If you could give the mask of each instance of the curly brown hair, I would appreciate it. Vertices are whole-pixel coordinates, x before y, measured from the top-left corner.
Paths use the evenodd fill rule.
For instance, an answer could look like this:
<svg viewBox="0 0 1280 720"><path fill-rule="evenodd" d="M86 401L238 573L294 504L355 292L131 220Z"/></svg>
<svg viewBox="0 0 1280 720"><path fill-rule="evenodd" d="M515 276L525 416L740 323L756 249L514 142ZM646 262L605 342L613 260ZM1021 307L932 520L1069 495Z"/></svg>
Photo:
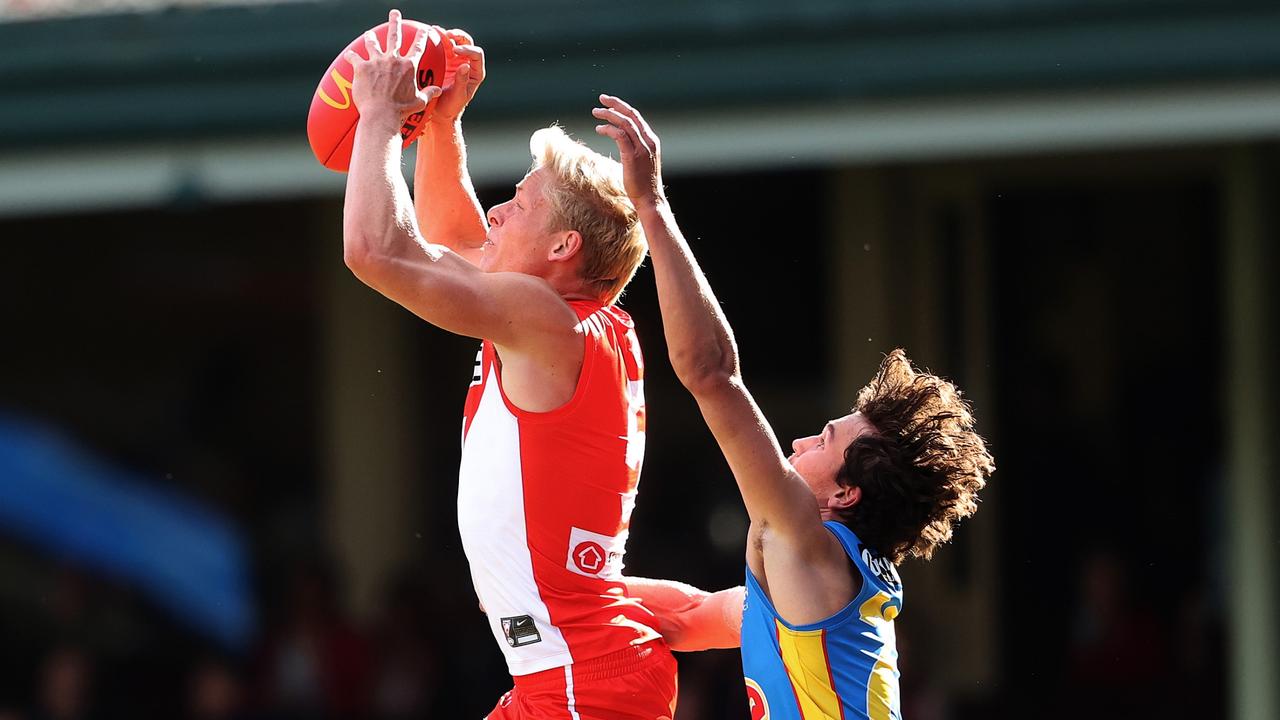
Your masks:
<svg viewBox="0 0 1280 720"><path fill-rule="evenodd" d="M875 378L858 393L854 410L861 413L877 430L860 435L845 451L845 463L836 479L841 486L861 488L861 500L838 516L861 540L897 564L910 557L930 559L936 547L951 540L954 524L976 512L979 492L996 466L983 438L976 433L970 406L951 382L915 368L901 348L886 355Z"/></svg>

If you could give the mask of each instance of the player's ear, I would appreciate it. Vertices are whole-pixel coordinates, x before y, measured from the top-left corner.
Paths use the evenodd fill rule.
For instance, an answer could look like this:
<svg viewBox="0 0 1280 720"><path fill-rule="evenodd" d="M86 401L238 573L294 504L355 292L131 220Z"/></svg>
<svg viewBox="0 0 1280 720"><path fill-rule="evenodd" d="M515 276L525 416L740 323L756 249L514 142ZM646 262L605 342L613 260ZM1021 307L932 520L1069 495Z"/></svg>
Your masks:
<svg viewBox="0 0 1280 720"><path fill-rule="evenodd" d="M856 486L839 486L837 491L828 499L828 508L835 510L843 510L851 508L860 502L861 498L861 488Z"/></svg>
<svg viewBox="0 0 1280 720"><path fill-rule="evenodd" d="M570 230L559 233L548 251L548 261L559 262L570 260L580 252L582 245L582 237L578 231Z"/></svg>

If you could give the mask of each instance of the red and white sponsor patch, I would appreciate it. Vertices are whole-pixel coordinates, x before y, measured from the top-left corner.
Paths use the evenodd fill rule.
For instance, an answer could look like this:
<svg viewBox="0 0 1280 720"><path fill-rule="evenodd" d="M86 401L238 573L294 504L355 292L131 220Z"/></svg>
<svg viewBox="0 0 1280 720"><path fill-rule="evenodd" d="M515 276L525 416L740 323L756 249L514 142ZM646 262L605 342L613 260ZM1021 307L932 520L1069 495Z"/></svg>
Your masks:
<svg viewBox="0 0 1280 720"><path fill-rule="evenodd" d="M623 556L625 552L626 531L616 537L599 534L572 526L570 536L566 568L573 572L587 577L610 578L620 577L623 569Z"/></svg>

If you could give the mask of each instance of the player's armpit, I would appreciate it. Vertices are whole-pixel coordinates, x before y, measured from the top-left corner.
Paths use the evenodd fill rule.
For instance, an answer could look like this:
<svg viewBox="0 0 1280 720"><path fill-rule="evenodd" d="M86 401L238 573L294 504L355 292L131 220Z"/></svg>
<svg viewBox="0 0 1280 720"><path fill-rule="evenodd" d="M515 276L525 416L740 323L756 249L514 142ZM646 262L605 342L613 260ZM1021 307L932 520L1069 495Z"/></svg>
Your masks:
<svg viewBox="0 0 1280 720"><path fill-rule="evenodd" d="M763 530L761 541L763 571L769 597L777 613L790 625L808 625L826 620L848 606L861 590L862 579L840 542L832 532L821 526L813 536L773 534L768 528Z"/></svg>
<svg viewBox="0 0 1280 720"><path fill-rule="evenodd" d="M739 647L745 590L742 586L711 593L678 581L628 577L624 580L629 596L640 599L658 620L658 629L672 650L686 652Z"/></svg>

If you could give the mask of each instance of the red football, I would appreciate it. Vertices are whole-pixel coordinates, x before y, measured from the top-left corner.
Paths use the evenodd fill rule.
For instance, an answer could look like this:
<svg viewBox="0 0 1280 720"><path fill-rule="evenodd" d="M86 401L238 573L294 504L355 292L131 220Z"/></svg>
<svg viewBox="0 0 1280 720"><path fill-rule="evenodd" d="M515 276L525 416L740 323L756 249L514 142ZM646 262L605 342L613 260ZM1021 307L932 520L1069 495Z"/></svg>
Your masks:
<svg viewBox="0 0 1280 720"><path fill-rule="evenodd" d="M312 101L307 122L307 133L312 150L320 163L331 170L346 172L349 166L359 113L351 99L352 66L340 52L321 79ZM428 42L418 66L417 81L419 88L435 85L444 86L447 69L450 75L455 68L446 68L446 56L441 28L409 20L402 20L401 55L407 51L419 31L429 32ZM432 107L425 111L411 115L400 130L406 148L419 136L424 127L424 119ZM346 47L367 59L368 54L362 34ZM385 48L389 23L384 23L373 29L380 42Z"/></svg>

